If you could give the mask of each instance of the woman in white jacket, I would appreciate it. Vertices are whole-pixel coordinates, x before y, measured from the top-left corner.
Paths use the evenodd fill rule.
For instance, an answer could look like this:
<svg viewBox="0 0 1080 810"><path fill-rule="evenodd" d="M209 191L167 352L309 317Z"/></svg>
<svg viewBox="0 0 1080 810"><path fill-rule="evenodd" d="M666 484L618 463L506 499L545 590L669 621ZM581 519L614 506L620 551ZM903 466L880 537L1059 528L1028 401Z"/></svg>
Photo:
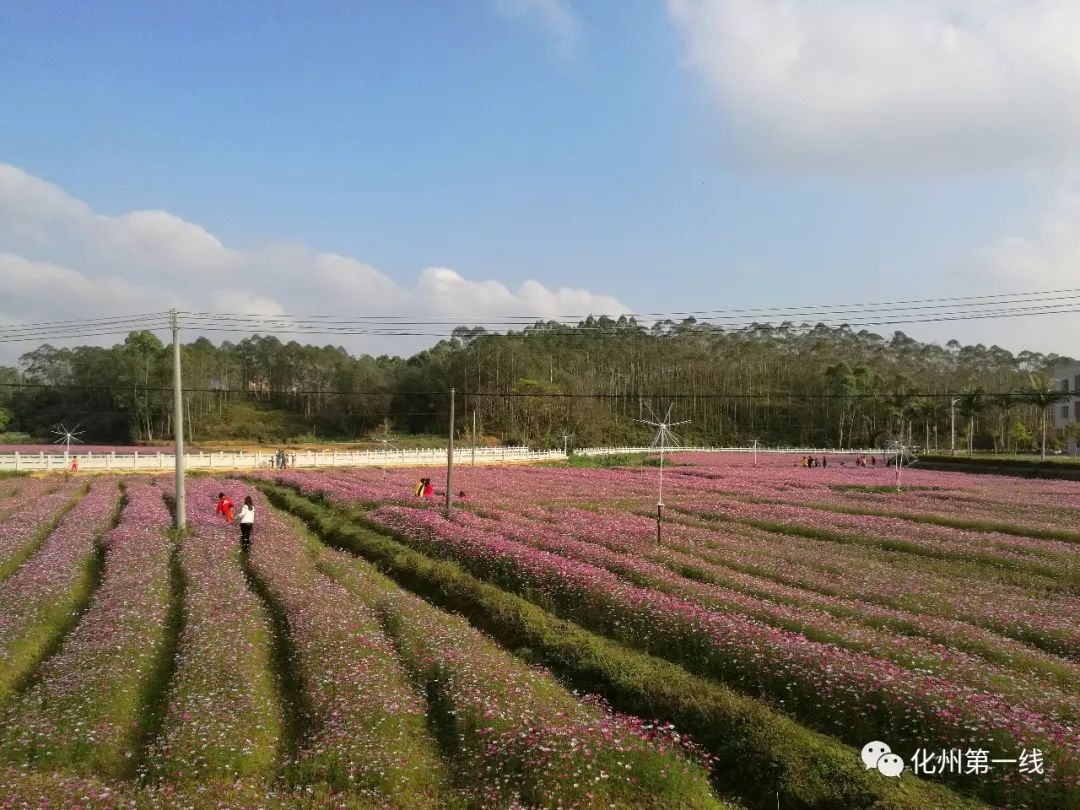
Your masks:
<svg viewBox="0 0 1080 810"><path fill-rule="evenodd" d="M255 516L252 497L250 495L245 497L244 502L239 514L239 521L241 532L241 547L242 551L247 552L250 547L251 537Z"/></svg>

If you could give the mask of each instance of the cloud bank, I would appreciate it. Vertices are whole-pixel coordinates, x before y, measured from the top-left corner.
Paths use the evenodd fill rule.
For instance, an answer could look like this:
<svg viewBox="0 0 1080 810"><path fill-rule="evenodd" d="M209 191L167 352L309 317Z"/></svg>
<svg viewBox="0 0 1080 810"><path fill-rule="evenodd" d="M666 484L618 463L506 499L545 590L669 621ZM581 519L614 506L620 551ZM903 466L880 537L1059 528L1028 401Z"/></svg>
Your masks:
<svg viewBox="0 0 1080 810"><path fill-rule="evenodd" d="M1080 4L1073 0L704 0L668 0L669 14L685 43L685 63L701 76L745 151L765 162L813 168L900 171L946 167L1000 168L1004 165L1045 165L1074 160L1080 137Z"/></svg>
<svg viewBox="0 0 1080 810"><path fill-rule="evenodd" d="M549 318L587 313L616 315L630 310L615 298L582 289L550 288L538 281L528 280L515 290L496 280L472 280L447 267L424 268L414 280L403 284L357 258L315 251L297 243L244 251L228 247L204 228L161 210L138 210L115 217L99 213L58 187L11 165L0 164L0 322L7 325L163 311L173 307L191 311L254 314L310 314L442 316L460 318L463 323L480 323L509 315ZM301 335L297 339L346 345L351 351L408 354L435 339L367 336L327 337ZM0 343L0 363L10 363L37 343Z"/></svg>

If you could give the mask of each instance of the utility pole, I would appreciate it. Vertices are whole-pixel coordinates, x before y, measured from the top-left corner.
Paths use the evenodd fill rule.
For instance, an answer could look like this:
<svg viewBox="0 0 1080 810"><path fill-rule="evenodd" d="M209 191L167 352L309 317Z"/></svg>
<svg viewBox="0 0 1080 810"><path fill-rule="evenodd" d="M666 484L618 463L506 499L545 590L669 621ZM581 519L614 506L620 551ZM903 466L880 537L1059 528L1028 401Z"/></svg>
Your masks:
<svg viewBox="0 0 1080 810"><path fill-rule="evenodd" d="M170 314L173 346L174 376L174 423L175 445L175 527L179 532L186 528L185 467L183 425L183 410L181 364L181 353L179 339L179 318L177 310L173 309Z"/></svg>
<svg viewBox="0 0 1080 810"><path fill-rule="evenodd" d="M454 441L455 407L455 389L451 387L450 392L449 435L448 447L445 504L446 515L449 517L452 509L452 484Z"/></svg>
<svg viewBox="0 0 1080 810"><path fill-rule="evenodd" d="M960 401L958 398L952 398L950 404L951 431L950 448L950 454L955 455L955 404Z"/></svg>
<svg viewBox="0 0 1080 810"><path fill-rule="evenodd" d="M474 406L472 414L472 443L471 462L471 466L475 467L476 449L477 442L476 421L476 410Z"/></svg>

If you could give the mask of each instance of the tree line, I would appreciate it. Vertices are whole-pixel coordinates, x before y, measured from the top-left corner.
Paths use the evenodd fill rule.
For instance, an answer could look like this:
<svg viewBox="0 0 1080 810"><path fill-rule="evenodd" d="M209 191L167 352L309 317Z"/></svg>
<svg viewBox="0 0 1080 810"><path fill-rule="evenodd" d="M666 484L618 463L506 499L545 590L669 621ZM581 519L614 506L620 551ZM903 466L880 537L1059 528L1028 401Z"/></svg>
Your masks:
<svg viewBox="0 0 1080 810"><path fill-rule="evenodd" d="M194 442L228 438L269 441L358 438L386 433L447 434L450 388L457 389L455 432L466 442L473 432L511 444L558 447L567 433L577 445L647 442L650 430L639 421L672 408L673 418L691 421L678 430L687 442L722 444L747 443L864 447L899 438L927 448L948 448L954 424L959 448L1021 451L1033 448L1042 438L1048 410L1061 399L1048 374L1070 358L1025 351L1015 354L997 346L923 343L898 331L886 337L866 330L805 324L759 325L733 332L689 319L643 326L631 318L589 318L574 326L539 322L520 331L491 332L479 327L457 327L451 337L408 358L351 354L340 346L313 346L262 334L216 344L203 336L182 346L186 431ZM57 421L81 422L89 440L159 442L172 437L172 348L144 330L111 347L58 348L45 344L21 357L17 367L0 367L0 428L44 438ZM1046 437L1051 448L1063 438L1050 429Z"/></svg>

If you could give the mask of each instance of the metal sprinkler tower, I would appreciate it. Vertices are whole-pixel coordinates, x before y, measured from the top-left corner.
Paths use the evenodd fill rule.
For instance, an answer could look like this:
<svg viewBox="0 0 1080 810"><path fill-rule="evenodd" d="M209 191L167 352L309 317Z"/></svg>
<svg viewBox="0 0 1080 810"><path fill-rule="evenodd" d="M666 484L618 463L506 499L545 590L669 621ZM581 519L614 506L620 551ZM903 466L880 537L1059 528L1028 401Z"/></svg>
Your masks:
<svg viewBox="0 0 1080 810"><path fill-rule="evenodd" d="M666 447L679 447L679 438L670 428L688 423L692 420L685 420L677 422L670 422L672 406L669 407L663 419L658 419L650 406L646 405L653 418L652 420L634 420L640 423L655 427L657 431L649 448L659 448L659 486L657 508L657 543L661 543L662 537L663 481L663 468L664 454Z"/></svg>
<svg viewBox="0 0 1080 810"><path fill-rule="evenodd" d="M902 440L897 440L892 442L894 453L894 461L897 493L901 493L901 469L904 463L907 453L908 447L904 444Z"/></svg>
<svg viewBox="0 0 1080 810"><path fill-rule="evenodd" d="M83 443L80 437L84 435L85 431L80 431L78 423L73 429L68 429L63 421L53 429L52 433L58 437L54 444L65 444L65 456L69 455L72 442L73 443L79 444Z"/></svg>

